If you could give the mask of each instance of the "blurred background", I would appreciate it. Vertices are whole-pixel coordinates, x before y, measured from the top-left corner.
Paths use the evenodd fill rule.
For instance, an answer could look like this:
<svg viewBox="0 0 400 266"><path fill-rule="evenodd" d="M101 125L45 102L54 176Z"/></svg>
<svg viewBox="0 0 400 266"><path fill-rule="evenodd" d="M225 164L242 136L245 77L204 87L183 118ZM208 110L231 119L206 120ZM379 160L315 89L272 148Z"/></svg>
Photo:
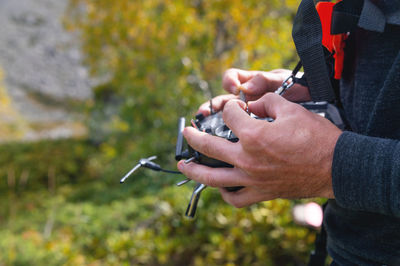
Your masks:
<svg viewBox="0 0 400 266"><path fill-rule="evenodd" d="M281 0L174 0L119 1L99 0L0 0L0 265L305 265L315 235L313 231L294 224L290 212L296 201L276 200L238 210L224 203L215 189L207 189L202 194L196 219L192 221L184 217L193 183L180 188L174 185L182 177L141 169L122 186L118 181L140 158L157 155L159 164L168 169L176 169L174 154L178 116L192 118L200 104L223 92L220 81L223 71L231 67L266 70L294 67L297 57L291 38L291 26L299 0Z"/></svg>

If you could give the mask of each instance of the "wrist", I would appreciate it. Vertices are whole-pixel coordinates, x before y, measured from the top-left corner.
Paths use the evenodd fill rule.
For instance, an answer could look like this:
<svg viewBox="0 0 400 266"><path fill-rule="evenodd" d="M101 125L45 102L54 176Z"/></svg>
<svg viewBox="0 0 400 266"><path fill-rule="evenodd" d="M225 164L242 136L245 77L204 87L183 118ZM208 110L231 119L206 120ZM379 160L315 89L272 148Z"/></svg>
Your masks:
<svg viewBox="0 0 400 266"><path fill-rule="evenodd" d="M324 169L323 173L323 177L322 180L324 180L323 186L321 188L320 195L318 196L330 199L334 199L335 198L333 189L332 176L333 159L335 150L336 144L339 138L342 133L343 132L338 129L333 132L327 136L328 141L327 142L326 153L326 157L323 169Z"/></svg>

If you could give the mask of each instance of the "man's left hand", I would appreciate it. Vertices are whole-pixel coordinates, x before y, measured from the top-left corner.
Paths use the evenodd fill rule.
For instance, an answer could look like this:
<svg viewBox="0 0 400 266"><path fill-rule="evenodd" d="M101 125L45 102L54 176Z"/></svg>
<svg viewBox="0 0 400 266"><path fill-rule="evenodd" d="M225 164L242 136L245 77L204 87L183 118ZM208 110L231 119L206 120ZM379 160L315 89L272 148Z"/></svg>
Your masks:
<svg viewBox="0 0 400 266"><path fill-rule="evenodd" d="M182 160L178 164L178 168L189 178L212 187L219 187L225 201L237 207L243 207L257 202L281 198L296 198L319 197L333 198L332 181L331 173L334 148L341 131L328 120L307 110L298 104L292 103L273 93L268 93L255 102L249 102L249 111L260 117L272 117L275 121L269 122L252 118L245 112L246 104L238 100L232 100L226 103L223 112L223 118L226 124L240 140L235 144L225 139L207 134L190 127L185 128L183 133L189 145L204 155L232 164L235 168L212 168L194 163L184 164ZM223 187L233 187L236 186L246 187L236 192L229 192Z"/></svg>

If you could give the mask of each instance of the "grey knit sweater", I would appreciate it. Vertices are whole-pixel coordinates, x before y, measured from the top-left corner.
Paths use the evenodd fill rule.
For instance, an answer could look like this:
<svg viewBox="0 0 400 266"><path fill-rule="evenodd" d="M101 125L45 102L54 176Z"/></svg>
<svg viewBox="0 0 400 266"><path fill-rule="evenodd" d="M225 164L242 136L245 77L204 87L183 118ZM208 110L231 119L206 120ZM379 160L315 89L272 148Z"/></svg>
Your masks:
<svg viewBox="0 0 400 266"><path fill-rule="evenodd" d="M387 24L383 33L359 29L350 35L347 41L344 73L341 82L341 97L344 107L345 114L353 132L345 132L341 135L335 148L332 173L334 193L336 200L331 200L326 208L324 224L328 233L328 251L338 265L400 265L400 26Z"/></svg>

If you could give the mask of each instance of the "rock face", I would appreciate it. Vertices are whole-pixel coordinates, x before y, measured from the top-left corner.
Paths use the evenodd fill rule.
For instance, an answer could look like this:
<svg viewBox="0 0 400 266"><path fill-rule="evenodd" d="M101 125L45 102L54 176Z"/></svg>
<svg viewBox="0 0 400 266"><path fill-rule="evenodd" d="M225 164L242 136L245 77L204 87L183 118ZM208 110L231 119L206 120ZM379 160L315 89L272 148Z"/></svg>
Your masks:
<svg viewBox="0 0 400 266"><path fill-rule="evenodd" d="M85 133L85 128L81 122L82 118L77 107L82 106L84 102L91 99L92 95L91 88L96 81L89 78L87 69L82 65L82 54L79 48L79 39L77 35L64 29L62 21L69 0L0 0L0 66L3 70L4 78L3 83L5 87L13 109L24 119L27 125L27 130L23 132L20 139L25 140L33 140L43 138L53 138L77 136ZM0 129L3 122L0 119Z"/></svg>

